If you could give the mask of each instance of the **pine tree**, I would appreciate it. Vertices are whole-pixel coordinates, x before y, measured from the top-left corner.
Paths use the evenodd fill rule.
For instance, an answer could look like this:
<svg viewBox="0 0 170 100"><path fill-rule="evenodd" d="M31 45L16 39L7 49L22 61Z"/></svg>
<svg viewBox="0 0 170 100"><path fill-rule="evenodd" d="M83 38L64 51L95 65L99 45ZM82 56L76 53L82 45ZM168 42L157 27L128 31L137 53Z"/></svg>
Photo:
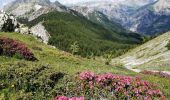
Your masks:
<svg viewBox="0 0 170 100"><path fill-rule="evenodd" d="M71 45L70 49L73 55L75 55L75 53L79 52L79 46L77 41L76 41Z"/></svg>

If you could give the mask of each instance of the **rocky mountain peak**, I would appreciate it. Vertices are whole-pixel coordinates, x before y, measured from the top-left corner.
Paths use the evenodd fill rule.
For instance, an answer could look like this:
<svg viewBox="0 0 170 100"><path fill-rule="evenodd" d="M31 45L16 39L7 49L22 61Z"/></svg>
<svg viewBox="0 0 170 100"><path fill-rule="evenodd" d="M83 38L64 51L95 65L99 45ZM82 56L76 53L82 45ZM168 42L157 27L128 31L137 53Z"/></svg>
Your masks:
<svg viewBox="0 0 170 100"><path fill-rule="evenodd" d="M155 2L154 8L155 12L159 13L163 13L167 15L168 14L170 14L170 0L159 0L156 4Z"/></svg>
<svg viewBox="0 0 170 100"><path fill-rule="evenodd" d="M12 2L4 7L5 12L6 12L20 18L28 19L28 21L30 21L38 17L43 14L45 14L51 11L57 10L58 11L63 11L67 10L63 8L65 7L58 2L53 3L49 1L51 0L16 0Z"/></svg>

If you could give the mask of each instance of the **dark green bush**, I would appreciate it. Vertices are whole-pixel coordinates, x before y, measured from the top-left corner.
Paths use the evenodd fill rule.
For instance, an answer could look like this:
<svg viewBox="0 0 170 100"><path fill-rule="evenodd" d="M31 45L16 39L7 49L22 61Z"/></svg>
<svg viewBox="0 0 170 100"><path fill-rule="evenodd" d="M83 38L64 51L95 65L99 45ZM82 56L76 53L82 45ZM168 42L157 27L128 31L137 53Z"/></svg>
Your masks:
<svg viewBox="0 0 170 100"><path fill-rule="evenodd" d="M169 43L165 46L169 49L167 50L170 50L170 42L167 42Z"/></svg>

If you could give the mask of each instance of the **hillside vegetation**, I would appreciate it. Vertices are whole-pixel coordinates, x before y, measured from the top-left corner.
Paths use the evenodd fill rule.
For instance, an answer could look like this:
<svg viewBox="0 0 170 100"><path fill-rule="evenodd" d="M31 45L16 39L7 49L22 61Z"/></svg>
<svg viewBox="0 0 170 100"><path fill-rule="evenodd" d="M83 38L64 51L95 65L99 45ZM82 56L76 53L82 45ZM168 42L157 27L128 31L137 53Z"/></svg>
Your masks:
<svg viewBox="0 0 170 100"><path fill-rule="evenodd" d="M74 42L77 42L79 47L79 51L76 53L78 54L86 57L92 55L98 55L96 56L102 55L107 52L113 51L114 56L118 56L142 41L142 40L141 36L134 33L134 35L126 36L122 35L122 33L116 32L109 30L105 29L103 26L93 23L85 18L77 15L76 14L72 14L60 12L50 12L52 13L45 14L36 19L29 23L30 26L36 25L38 23L42 21L47 31L50 33L51 37L49 41L49 44L53 45L62 50L66 51L71 52L70 47Z"/></svg>
<svg viewBox="0 0 170 100"><path fill-rule="evenodd" d="M134 49L133 49L124 55L118 58L119 59L114 59L113 62L117 60L125 64L125 66L129 67L136 68L144 70L151 70L166 71L170 71L170 49L169 51L170 32L167 32L153 39L138 47Z"/></svg>
<svg viewBox="0 0 170 100"><path fill-rule="evenodd" d="M141 78L146 80L152 83L157 83L158 86L163 92L167 98L170 98L170 92L169 94L170 88L169 89L170 84L170 80L156 76L146 76L142 74L137 74L133 72L127 70L122 67L114 67L105 65L103 61L82 58L77 56L77 57L74 56L69 53L64 52L47 45L41 43L32 37L33 36L19 34L17 33L0 33L0 37L5 37L13 39L19 41L27 46L34 55L38 60L36 61L28 61L23 59L19 59L15 57L0 56L0 69L1 67L0 74L0 99L11 100L17 100L15 99L24 100L30 99L37 100L51 100L56 94L60 94L57 92L64 93L63 89L67 86L64 85L66 85L70 88L75 85L75 80L74 80L70 82L72 76L79 72L85 71L88 70L96 73L97 74L109 73L125 75L132 76L140 76ZM71 90L68 94L72 93ZM63 83L67 83L68 84L63 84Z"/></svg>

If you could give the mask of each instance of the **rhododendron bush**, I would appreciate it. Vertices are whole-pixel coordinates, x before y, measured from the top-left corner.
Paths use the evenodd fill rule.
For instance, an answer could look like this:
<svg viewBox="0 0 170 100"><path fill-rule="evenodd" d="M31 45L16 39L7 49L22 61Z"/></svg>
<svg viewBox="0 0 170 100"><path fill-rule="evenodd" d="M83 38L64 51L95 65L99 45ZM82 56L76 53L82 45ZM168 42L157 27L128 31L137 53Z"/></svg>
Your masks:
<svg viewBox="0 0 170 100"><path fill-rule="evenodd" d="M74 97L70 98L63 96L58 96L53 99L55 100L84 100L84 97Z"/></svg>
<svg viewBox="0 0 170 100"><path fill-rule="evenodd" d="M27 48L28 47L23 44L19 42L12 39L7 38L3 37L0 37L0 55L11 56L9 57L16 56L20 58L24 58L24 59L33 61L36 60L36 59L33 54L33 53Z"/></svg>
<svg viewBox="0 0 170 100"><path fill-rule="evenodd" d="M159 71L161 72L156 72L144 70L145 71L140 72L143 74L148 75L160 76L161 77L170 78L170 74L163 72Z"/></svg>
<svg viewBox="0 0 170 100"><path fill-rule="evenodd" d="M65 87L59 90L62 90L57 93L62 92L63 92L63 94L70 97L75 96L83 96L86 100L91 99L102 100L106 99L111 100L128 100L132 99L139 100L152 100L154 99L165 100L165 96L163 94L157 87L157 86L145 81L138 77L132 77L128 76L116 75L111 73L101 74L95 74L89 71L85 71L77 75L77 77L73 80L71 80L75 82L71 82L65 83L69 85L63 86ZM77 100L79 99L75 99L73 100ZM66 99L61 99L64 100Z"/></svg>

